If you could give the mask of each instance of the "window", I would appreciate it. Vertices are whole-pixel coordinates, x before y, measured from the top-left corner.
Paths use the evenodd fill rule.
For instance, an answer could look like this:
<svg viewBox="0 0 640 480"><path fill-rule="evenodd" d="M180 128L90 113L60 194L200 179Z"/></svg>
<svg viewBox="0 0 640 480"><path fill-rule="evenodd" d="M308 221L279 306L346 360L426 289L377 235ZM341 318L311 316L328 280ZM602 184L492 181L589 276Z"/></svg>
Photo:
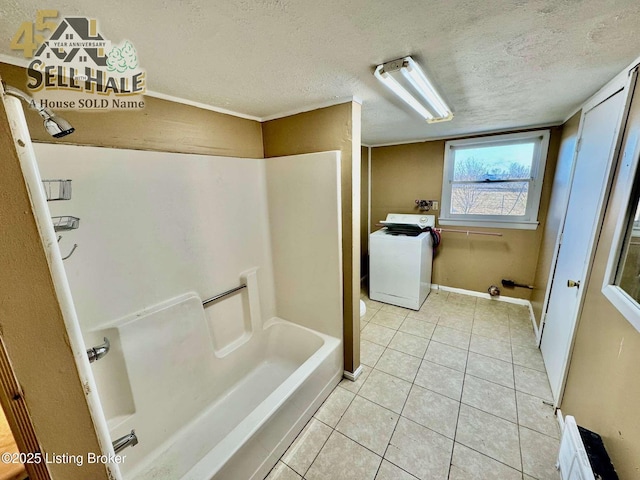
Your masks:
<svg viewBox="0 0 640 480"><path fill-rule="evenodd" d="M637 152L631 153L636 147L635 136L630 135L634 140L630 141L631 145L625 147L619 158L630 158L619 165L618 179L613 187L617 192L612 198L618 198L621 205L618 212L614 209L617 220L603 284L602 292L627 320L640 332L640 171L638 167L640 160Z"/></svg>
<svg viewBox="0 0 640 480"><path fill-rule="evenodd" d="M450 141L445 144L445 159L442 195L442 207L439 223L443 225L475 226L526 229L537 229L537 217L549 139L549 130L538 131Z"/></svg>

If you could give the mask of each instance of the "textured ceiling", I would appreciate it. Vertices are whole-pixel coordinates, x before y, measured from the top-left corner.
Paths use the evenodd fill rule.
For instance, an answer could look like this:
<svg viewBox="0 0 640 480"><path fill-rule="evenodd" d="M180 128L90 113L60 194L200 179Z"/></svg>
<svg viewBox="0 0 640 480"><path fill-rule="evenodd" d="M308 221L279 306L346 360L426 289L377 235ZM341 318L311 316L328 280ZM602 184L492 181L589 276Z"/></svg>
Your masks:
<svg viewBox="0 0 640 480"><path fill-rule="evenodd" d="M0 6L0 53L16 56L8 47L12 36L23 21L34 19L38 8L58 9L62 15L98 18L101 32L115 43L128 38L136 47L141 65L147 72L147 85L150 90L262 118L354 96L362 100L363 142L369 144L392 143L559 122L640 54L640 2L636 0L509 0L384 1L366 0L266 0L250 1L194 0L151 2L76 0L58 1L4 0ZM455 112L454 121L428 125L387 91L371 74L376 64L410 54L423 66Z"/></svg>

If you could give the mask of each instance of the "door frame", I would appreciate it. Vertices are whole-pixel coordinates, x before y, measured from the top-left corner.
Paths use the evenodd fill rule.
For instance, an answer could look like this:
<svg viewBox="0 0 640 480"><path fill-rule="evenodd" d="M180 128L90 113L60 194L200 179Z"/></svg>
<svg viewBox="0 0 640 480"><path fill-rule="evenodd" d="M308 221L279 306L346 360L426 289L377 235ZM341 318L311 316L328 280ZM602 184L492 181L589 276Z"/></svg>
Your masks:
<svg viewBox="0 0 640 480"><path fill-rule="evenodd" d="M611 191L613 177L622 143L622 134L628 113L637 74L635 67L625 69L583 104L577 138L573 154L571 170L569 181L570 186L565 199L561 224L556 240L544 300L540 325L536 343L540 347L544 330L552 287L554 283L558 256L565 225L567 212L576 168L576 161L580 150L585 116L596 107L621 91L623 96L623 107L619 113L614 134L614 142L608 156L604 188L598 202L594 232L589 241L587 252L587 263L584 270L584 280L578 291L575 315L572 319L572 326L570 334L571 339L566 357L562 367L562 379L557 400L553 401L556 408L560 405L563 397L570 362L575 341L575 337L584 304L584 294L587 289L595 255L595 250L602 226L607 202Z"/></svg>

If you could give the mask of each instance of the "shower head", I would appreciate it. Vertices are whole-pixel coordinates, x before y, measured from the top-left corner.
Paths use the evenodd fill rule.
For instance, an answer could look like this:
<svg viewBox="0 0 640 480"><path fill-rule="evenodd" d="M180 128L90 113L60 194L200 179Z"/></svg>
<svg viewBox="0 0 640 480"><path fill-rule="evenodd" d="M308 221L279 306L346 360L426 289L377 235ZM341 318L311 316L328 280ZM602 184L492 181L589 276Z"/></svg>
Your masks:
<svg viewBox="0 0 640 480"><path fill-rule="evenodd" d="M37 103L32 97L18 89L7 85L3 83L4 89L6 94L13 96L22 100L29 105L30 108L37 111L39 115L43 118L46 131L55 138L63 137L74 132L74 127L68 122L61 117L57 115L47 108L39 106Z"/></svg>
<svg viewBox="0 0 640 480"><path fill-rule="evenodd" d="M63 137L74 132L74 127L64 119L55 114L48 109L44 109L38 112L43 117L45 128L49 134L56 138Z"/></svg>

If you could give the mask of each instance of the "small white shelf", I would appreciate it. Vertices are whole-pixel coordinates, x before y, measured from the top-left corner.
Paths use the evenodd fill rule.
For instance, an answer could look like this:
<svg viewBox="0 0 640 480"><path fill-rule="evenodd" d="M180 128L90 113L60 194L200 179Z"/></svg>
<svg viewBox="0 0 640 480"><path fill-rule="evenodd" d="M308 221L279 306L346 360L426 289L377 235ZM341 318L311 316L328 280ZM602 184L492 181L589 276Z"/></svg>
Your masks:
<svg viewBox="0 0 640 480"><path fill-rule="evenodd" d="M52 218L55 232L73 230L78 228L80 219L76 217L70 216L57 216Z"/></svg>
<svg viewBox="0 0 640 480"><path fill-rule="evenodd" d="M72 180L68 179L49 179L45 180L42 180L43 187L47 201L71 200L72 190L71 184Z"/></svg>

